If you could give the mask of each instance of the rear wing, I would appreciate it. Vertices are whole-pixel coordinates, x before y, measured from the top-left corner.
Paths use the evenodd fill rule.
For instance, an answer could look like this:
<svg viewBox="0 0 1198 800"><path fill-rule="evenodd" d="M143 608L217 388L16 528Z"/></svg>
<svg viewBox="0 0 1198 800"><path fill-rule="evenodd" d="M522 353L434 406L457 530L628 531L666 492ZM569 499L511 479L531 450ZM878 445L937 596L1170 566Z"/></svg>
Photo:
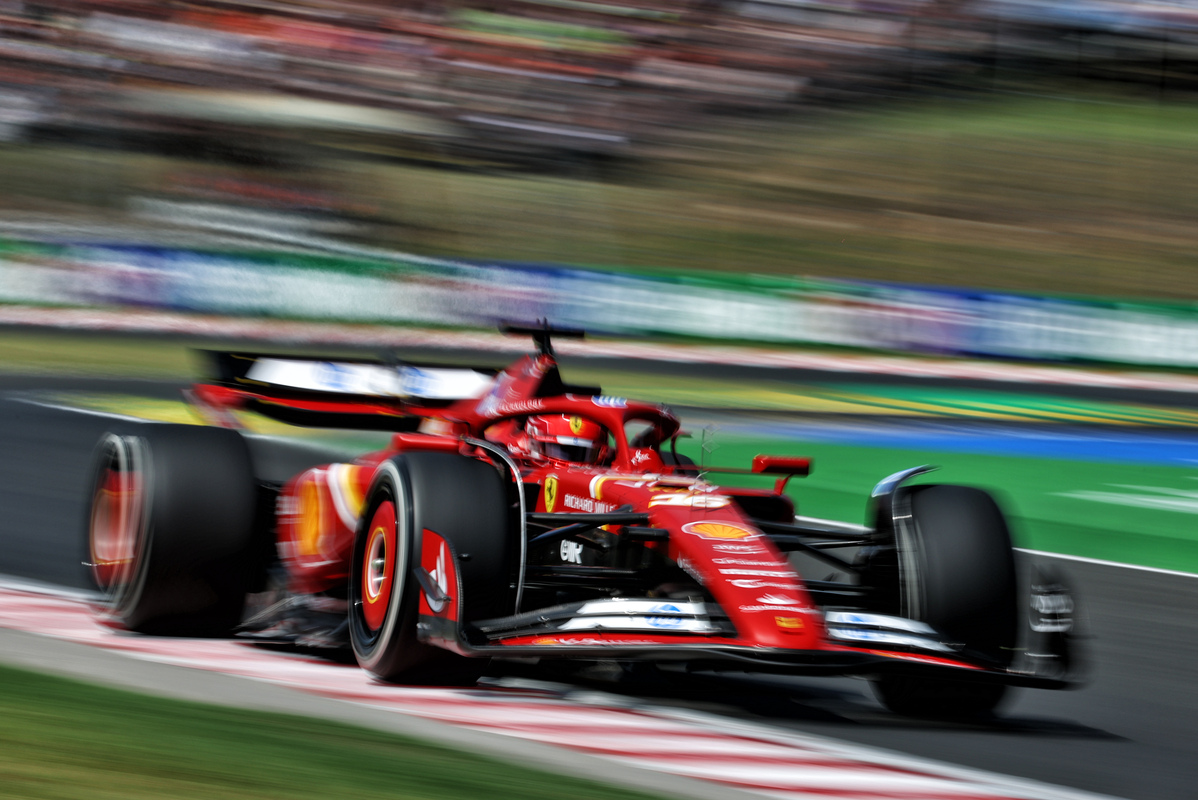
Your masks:
<svg viewBox="0 0 1198 800"><path fill-rule="evenodd" d="M196 386L189 399L207 416L219 424L226 424L228 411L236 409L250 410L290 424L323 427L409 430L417 427L421 419L460 401L481 397L491 388L497 369L387 362L376 360L351 358L322 359L290 355L198 350L206 363L207 382Z"/></svg>

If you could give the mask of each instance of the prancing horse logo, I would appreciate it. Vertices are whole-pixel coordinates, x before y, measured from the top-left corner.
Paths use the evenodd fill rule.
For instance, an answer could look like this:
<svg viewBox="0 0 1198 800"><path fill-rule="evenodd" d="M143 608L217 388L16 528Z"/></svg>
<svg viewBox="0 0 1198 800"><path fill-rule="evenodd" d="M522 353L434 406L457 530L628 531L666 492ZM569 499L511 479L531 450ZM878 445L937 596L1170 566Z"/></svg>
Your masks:
<svg viewBox="0 0 1198 800"><path fill-rule="evenodd" d="M552 513L556 504L556 500L558 484L557 476L551 475L546 478L544 485L544 499L546 511Z"/></svg>

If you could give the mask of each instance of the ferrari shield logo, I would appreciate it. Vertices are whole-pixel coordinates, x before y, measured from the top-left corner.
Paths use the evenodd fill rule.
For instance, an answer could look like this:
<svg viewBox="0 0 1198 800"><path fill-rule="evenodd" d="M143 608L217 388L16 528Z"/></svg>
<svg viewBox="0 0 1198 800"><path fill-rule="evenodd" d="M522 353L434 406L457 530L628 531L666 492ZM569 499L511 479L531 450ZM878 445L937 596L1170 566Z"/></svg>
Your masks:
<svg viewBox="0 0 1198 800"><path fill-rule="evenodd" d="M570 417L569 422L570 431L576 435L583 430L583 419L579 416L575 415Z"/></svg>
<svg viewBox="0 0 1198 800"><path fill-rule="evenodd" d="M551 475L546 478L544 485L544 499L546 511L552 513L556 505L558 482L556 476Z"/></svg>

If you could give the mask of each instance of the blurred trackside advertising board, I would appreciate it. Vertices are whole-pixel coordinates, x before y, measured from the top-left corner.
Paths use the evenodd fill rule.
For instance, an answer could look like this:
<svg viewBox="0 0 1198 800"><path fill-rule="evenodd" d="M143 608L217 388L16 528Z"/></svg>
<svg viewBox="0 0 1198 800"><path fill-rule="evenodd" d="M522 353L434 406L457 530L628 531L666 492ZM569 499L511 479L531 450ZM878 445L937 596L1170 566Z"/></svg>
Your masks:
<svg viewBox="0 0 1198 800"><path fill-rule="evenodd" d="M679 336L760 343L826 345L939 354L1186 367L1198 366L1198 309L1189 305L1016 295L965 290L812 279L722 275L646 274L556 266L449 261L402 255L351 257L279 252L228 253L153 247L0 240L0 303L72 307L134 307L221 315L323 321L491 327L501 320L533 322L542 319L599 333L642 336Z"/></svg>

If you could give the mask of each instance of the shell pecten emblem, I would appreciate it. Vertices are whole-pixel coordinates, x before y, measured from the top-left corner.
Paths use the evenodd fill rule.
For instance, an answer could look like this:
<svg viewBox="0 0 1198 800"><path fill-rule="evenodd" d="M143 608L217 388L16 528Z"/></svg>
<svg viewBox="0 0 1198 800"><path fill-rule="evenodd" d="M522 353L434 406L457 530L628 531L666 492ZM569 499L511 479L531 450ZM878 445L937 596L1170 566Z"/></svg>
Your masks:
<svg viewBox="0 0 1198 800"><path fill-rule="evenodd" d="M552 513L556 505L558 485L558 478L554 475L549 475L545 480L543 490L543 496L546 511Z"/></svg>
<svg viewBox="0 0 1198 800"><path fill-rule="evenodd" d="M714 521L691 522L682 526L682 531L694 535L709 539L724 540L740 540L754 537L756 533L752 530L733 522Z"/></svg>

